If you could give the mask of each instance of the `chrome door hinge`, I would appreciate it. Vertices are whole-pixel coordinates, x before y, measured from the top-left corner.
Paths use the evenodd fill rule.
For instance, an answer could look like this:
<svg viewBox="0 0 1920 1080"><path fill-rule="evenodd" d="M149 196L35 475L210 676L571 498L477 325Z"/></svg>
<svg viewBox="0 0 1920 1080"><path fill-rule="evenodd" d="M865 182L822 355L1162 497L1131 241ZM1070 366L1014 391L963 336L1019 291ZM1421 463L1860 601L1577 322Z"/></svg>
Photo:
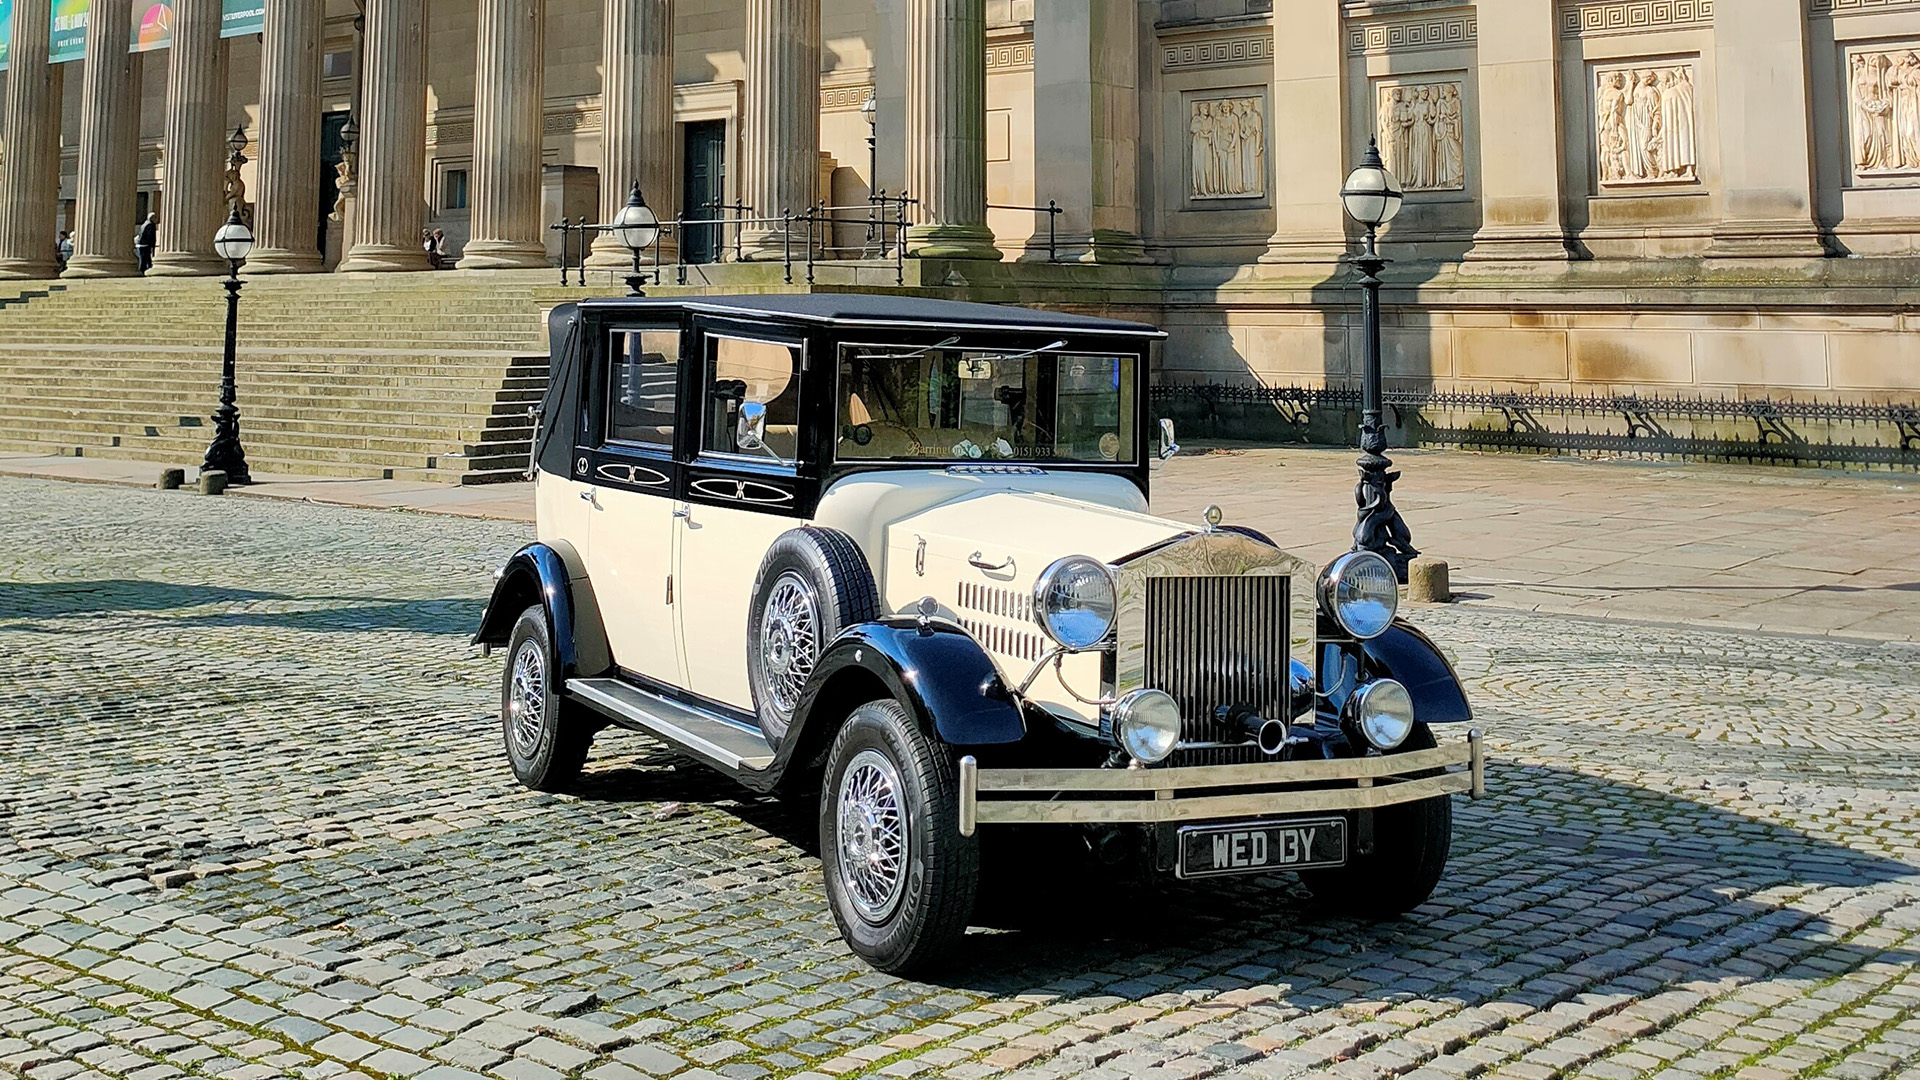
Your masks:
<svg viewBox="0 0 1920 1080"><path fill-rule="evenodd" d="M670 573L666 578L665 596L667 605L672 605L674 602L673 577Z"/></svg>

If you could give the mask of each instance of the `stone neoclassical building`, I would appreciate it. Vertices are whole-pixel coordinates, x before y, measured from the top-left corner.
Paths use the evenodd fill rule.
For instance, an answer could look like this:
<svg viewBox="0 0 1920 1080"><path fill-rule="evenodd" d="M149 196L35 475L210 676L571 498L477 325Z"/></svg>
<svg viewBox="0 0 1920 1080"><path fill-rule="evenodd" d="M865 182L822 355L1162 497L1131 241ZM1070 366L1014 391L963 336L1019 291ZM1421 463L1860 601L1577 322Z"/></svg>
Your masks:
<svg viewBox="0 0 1920 1080"><path fill-rule="evenodd" d="M1920 389L1920 0L416 0L171 0L169 49L129 53L118 34L90 34L80 60L50 64L46 41L61 36L53 0L13 0L0 181L0 275L52 277L56 228L76 234L68 276L133 274L132 233L147 211L160 215L153 275L218 273L207 242L225 212L233 130L246 138L239 178L260 239L248 273L423 270L422 230L442 229L462 270L552 266L559 218L612 220L636 181L663 218L747 215L739 236L704 225L667 233L662 257L706 264L703 284L764 283L750 263L792 251L777 215L823 204L849 208L811 241L826 266L882 256L864 208L874 191L910 194L910 286L982 298L1129 309L1173 331L1159 367L1162 384L1265 388L1338 382L1354 372L1353 298L1339 259L1354 239L1338 198L1343 177L1373 137L1410 194L1389 230L1388 374L1402 384L1553 393L1773 395L1811 400L1910 401ZM92 27L151 25L151 0L90 0ZM628 256L603 235L590 264L615 270Z"/></svg>

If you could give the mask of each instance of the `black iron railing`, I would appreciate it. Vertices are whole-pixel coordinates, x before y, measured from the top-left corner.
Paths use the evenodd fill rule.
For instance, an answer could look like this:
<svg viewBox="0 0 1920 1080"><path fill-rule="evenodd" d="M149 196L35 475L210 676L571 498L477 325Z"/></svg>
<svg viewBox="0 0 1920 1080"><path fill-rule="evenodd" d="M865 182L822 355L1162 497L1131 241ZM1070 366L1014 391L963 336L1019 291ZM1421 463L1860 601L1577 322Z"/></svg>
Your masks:
<svg viewBox="0 0 1920 1080"><path fill-rule="evenodd" d="M1421 443L1507 449L1562 450L1747 461L1862 464L1920 467L1920 404L1661 395L1542 393L1388 388L1383 396L1396 424ZM1362 407L1359 388L1206 384L1156 386L1151 394L1157 405L1193 414L1191 419L1217 428L1213 434L1234 435L1234 428L1266 427L1252 422L1241 407L1266 405L1263 415L1304 436L1310 429L1340 433L1348 426L1338 418ZM1717 421L1752 425L1752 437L1701 435L1691 425ZM1495 424L1449 424L1444 413L1499 414ZM1834 428L1877 429L1877 437L1834 439ZM1602 419L1582 430L1565 421L1573 417ZM1827 429L1818 441L1800 429L1812 425Z"/></svg>
<svg viewBox="0 0 1920 1080"><path fill-rule="evenodd" d="M1066 211L1052 199L1044 206L1035 206L1000 204L988 204L988 209L993 210L1025 211L1037 213L1045 213L1047 217L1047 227L1049 262L1058 262L1057 218Z"/></svg>

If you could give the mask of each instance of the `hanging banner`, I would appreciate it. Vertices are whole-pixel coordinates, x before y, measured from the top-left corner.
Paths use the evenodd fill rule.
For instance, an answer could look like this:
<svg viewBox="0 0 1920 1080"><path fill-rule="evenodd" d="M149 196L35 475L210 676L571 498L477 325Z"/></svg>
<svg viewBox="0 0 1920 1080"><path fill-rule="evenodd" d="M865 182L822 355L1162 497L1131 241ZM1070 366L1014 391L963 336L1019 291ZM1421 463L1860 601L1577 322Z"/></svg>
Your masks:
<svg viewBox="0 0 1920 1080"><path fill-rule="evenodd" d="M0 70L4 70L10 58L10 48L12 24L12 0L0 0Z"/></svg>
<svg viewBox="0 0 1920 1080"><path fill-rule="evenodd" d="M56 0L52 8L49 62L55 64L81 60L84 55L90 0Z"/></svg>
<svg viewBox="0 0 1920 1080"><path fill-rule="evenodd" d="M83 59L89 24L90 0L55 0L51 16L49 63L60 64ZM173 14L172 5L164 0L135 4L130 35L130 52L143 52L166 48L171 44ZM228 38L262 33L264 29L264 0L222 0L221 37ZM0 71L7 68L10 57L13 0L0 0Z"/></svg>

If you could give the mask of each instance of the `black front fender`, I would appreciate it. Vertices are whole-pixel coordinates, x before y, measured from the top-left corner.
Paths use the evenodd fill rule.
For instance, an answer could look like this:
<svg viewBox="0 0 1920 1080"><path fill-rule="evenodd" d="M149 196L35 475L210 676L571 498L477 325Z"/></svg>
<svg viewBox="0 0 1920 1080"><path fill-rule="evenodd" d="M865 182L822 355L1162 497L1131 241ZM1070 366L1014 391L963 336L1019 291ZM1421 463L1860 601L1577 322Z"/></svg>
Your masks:
<svg viewBox="0 0 1920 1080"><path fill-rule="evenodd" d="M563 678L573 673L576 666L574 604L565 562L557 551L544 543L534 543L520 549L507 562L498 578L492 595L473 640L474 644L499 646L507 643L514 623L523 611L537 604L545 610L560 672Z"/></svg>
<svg viewBox="0 0 1920 1080"><path fill-rule="evenodd" d="M1403 621L1396 621L1384 634L1362 643L1368 669L1373 677L1392 678L1406 686L1413 700L1415 717L1421 723L1430 725L1471 721L1472 713L1457 675L1443 654L1423 632Z"/></svg>
<svg viewBox="0 0 1920 1080"><path fill-rule="evenodd" d="M917 619L895 618L855 625L838 636L819 660L797 707L790 741L811 741L821 733L809 731L815 712L838 712L835 686L879 684L949 745L964 747L1015 743L1028 734L1018 697L1005 684L991 660L972 637L953 624L934 621L923 627Z"/></svg>

